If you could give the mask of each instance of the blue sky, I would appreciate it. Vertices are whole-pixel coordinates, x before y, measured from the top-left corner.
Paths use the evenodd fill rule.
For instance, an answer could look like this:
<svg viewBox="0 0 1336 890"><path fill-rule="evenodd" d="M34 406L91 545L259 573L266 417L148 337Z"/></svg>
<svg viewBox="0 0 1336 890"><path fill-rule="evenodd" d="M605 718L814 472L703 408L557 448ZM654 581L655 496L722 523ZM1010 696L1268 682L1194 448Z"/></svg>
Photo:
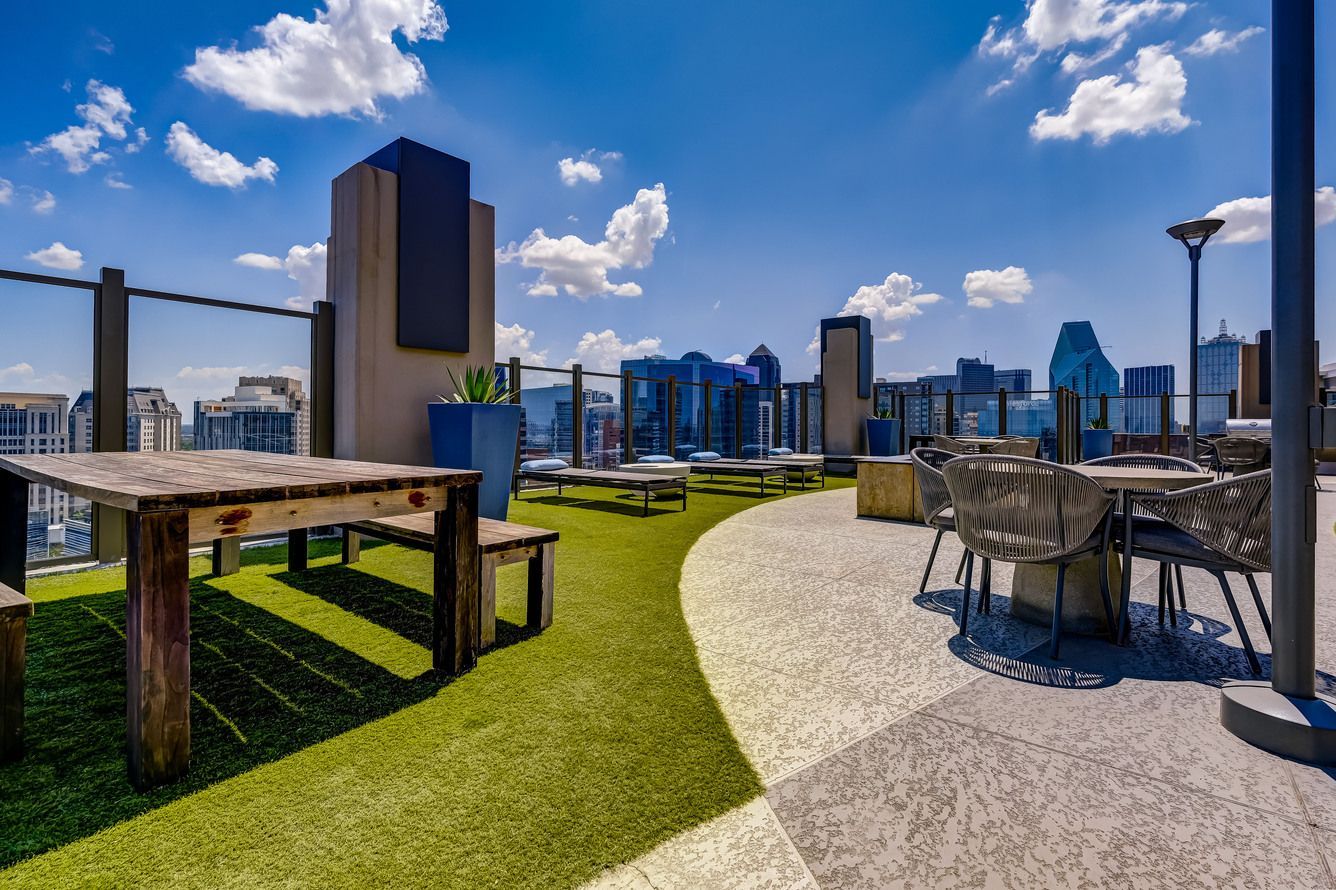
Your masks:
<svg viewBox="0 0 1336 890"><path fill-rule="evenodd" d="M1269 27L1266 3L1123 0L668 4L582 2L578 4L336 0L333 6L250 2L199 5L66 3L57 17L36 4L8 11L18 40L0 60L9 108L0 127L0 266L89 277L103 264L123 266L132 284L279 305L317 292L332 177L401 134L471 160L474 197L497 206L497 315L504 347L556 366L574 358L599 368L651 348L673 355L700 348L721 359L767 342L792 380L809 378L816 363L808 348L817 319L846 310L874 315L877 374L892 378L949 369L960 354L1044 372L1061 321L1091 319L1117 367L1187 359L1186 253L1163 234L1165 225L1224 206L1231 230L1249 240L1208 245L1203 266L1203 332L1213 333L1220 316L1245 335L1269 324L1269 252L1262 199L1269 193ZM228 391L239 369L275 371L308 363L301 323L135 303L131 382L164 385L179 404ZM87 298L1 284L0 389L78 390L90 374ZM1336 53L1320 52L1318 185L1336 184L1331 100ZM1336 344L1329 277L1336 226L1319 228L1318 337ZM1336 33L1336 10L1319 3L1319 34Z"/></svg>

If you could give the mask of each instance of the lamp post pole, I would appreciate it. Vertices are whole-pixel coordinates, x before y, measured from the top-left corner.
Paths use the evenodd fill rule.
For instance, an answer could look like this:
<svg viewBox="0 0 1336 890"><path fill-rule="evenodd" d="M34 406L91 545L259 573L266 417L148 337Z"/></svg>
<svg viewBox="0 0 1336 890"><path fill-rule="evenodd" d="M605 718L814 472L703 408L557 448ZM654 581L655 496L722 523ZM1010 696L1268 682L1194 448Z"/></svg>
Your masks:
<svg viewBox="0 0 1336 890"><path fill-rule="evenodd" d="M1197 455L1197 437L1199 378L1198 374L1199 352L1198 346L1199 332L1199 268L1203 239L1201 243L1188 245L1190 264L1190 322L1189 365L1189 399L1188 459L1195 462Z"/></svg>

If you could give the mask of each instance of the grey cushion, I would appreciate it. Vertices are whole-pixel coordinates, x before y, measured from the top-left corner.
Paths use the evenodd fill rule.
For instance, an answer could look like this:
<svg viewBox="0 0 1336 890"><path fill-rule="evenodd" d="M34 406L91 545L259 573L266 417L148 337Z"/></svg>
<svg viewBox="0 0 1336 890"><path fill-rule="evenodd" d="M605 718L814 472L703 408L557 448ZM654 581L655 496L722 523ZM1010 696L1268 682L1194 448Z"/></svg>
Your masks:
<svg viewBox="0 0 1336 890"><path fill-rule="evenodd" d="M554 458L524 461L520 465L520 471L533 471L537 472L567 469L569 466L567 462L563 460Z"/></svg>

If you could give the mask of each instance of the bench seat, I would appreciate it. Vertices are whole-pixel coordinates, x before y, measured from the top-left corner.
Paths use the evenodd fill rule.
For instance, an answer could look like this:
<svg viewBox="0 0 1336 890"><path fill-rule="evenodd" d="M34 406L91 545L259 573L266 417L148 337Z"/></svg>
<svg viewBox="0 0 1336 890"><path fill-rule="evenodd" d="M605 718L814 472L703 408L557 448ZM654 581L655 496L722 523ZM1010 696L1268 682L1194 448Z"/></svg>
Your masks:
<svg viewBox="0 0 1336 890"><path fill-rule="evenodd" d="M500 566L527 560L529 564L527 623L532 630L541 630L551 625L554 578L555 546L560 534L556 531L480 517L478 530L480 579L480 647L487 648L494 644L496 636L496 569ZM360 558L360 536L371 537L419 550L433 551L435 543L434 513L419 513L374 520L343 524L343 563L354 563Z"/></svg>
<svg viewBox="0 0 1336 890"><path fill-rule="evenodd" d="M26 621L34 612L33 602L21 593L0 582L0 762L16 760L22 756L24 724L24 682L26 655Z"/></svg>

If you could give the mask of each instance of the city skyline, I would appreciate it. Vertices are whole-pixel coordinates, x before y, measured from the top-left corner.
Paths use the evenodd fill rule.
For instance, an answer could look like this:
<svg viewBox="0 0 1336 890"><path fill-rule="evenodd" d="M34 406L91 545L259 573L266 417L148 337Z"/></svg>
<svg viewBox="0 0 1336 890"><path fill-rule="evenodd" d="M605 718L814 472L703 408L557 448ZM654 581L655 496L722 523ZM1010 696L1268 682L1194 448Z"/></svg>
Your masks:
<svg viewBox="0 0 1336 890"><path fill-rule="evenodd" d="M152 4L123 9L78 2L56 21L34 8L15 11L34 51L0 61L0 69L30 85L0 128L0 266L93 277L99 264L123 266L135 284L270 304L306 304L321 292L329 178L400 132L472 158L476 195L497 207L498 351L557 367L574 358L592 370L614 369L621 358L655 352L729 354L739 329L784 357L789 380L810 379L817 358L806 351L817 319L850 310L874 317L877 375L899 381L947 371L940 349L1038 368L1053 325L1075 317L1092 320L1119 368L1170 362L1186 380L1186 261L1163 227L1214 209L1232 218L1202 262L1203 318L1230 317L1243 332L1268 327L1269 301L1264 202L1269 185L1266 133L1241 124L1266 114L1266 17L1249 2L1147 5L1143 15L1105 19L1092 33L1040 31L1042 8L1011 0L972 0L944 7L865 3L791 16L773 5L738 4L689 18L594 2L568 12L535 8L517 24L502 10L475 3L421 4L441 17L400 22L385 59L408 73L403 86L351 95L337 84L307 97L239 88L220 73L223 58L246 65L276 7L251 2L210 9L161 34ZM276 318L257 324L198 307L136 306L131 311L136 336L163 348L133 350L132 378L190 404L229 376L305 370L305 337ZM0 387L76 392L88 382L87 306L59 306L7 284L0 297L26 330L51 329L41 349L0 333ZM1139 121L1120 105L1104 130L1082 117L1077 95L1102 88L1156 95ZM613 83L594 77L576 57L626 61L632 45L644 61ZM543 252L580 243L602 266L544 267ZM948 232L918 224L931 207L967 207ZM1334 302L1320 284L1317 336L1332 341ZM74 128L100 143L83 155L57 136ZM628 107L672 109L671 120L606 112ZM1336 227L1318 228L1319 265L1332 253ZM1331 152L1318 152L1320 186L1336 179ZM1320 58L1319 82L1336 81L1336 60ZM1336 216L1331 193L1322 193L1319 222ZM618 233L613 218L637 222L635 239ZM1319 117L1319 145L1332 139L1332 122ZM1330 28L1336 14L1322 4L1318 28ZM531 53L537 35L557 63ZM707 73L688 61L702 53L714 60ZM1201 42L1213 30L1237 41ZM312 20L301 4L280 11ZM1209 149L1228 139L1228 159Z"/></svg>

